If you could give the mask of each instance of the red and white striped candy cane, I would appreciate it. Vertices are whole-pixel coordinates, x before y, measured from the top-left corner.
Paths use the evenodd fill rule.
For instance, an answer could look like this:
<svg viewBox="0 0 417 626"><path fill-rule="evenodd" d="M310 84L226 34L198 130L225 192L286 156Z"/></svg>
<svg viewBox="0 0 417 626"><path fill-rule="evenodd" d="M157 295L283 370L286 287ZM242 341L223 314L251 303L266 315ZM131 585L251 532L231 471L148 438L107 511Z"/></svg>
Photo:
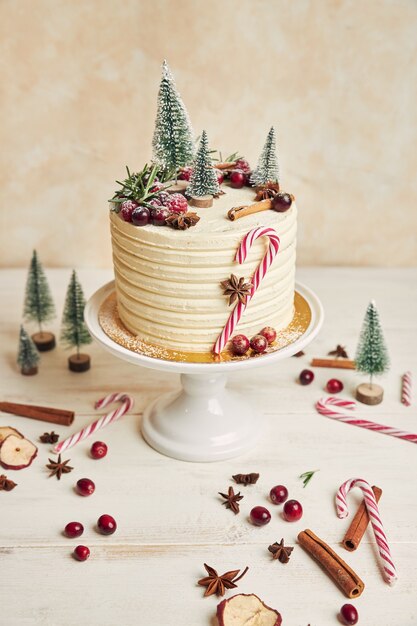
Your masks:
<svg viewBox="0 0 417 626"><path fill-rule="evenodd" d="M220 354L226 345L247 306L256 291L278 252L280 243L279 237L275 229L268 227L258 227L248 232L241 241L235 256L235 261L242 265L246 259L247 255L253 244L258 238L264 236L268 237L269 241L268 249L262 260L256 269L251 280L253 286L250 294L247 298L245 303L239 301L232 311L224 327L214 345L213 350L214 354Z"/></svg>
<svg viewBox="0 0 417 626"><path fill-rule="evenodd" d="M96 410L105 407L114 402L122 402L121 406L95 421L78 432L59 443L57 445L54 449L55 453L60 453L72 447L98 430L117 420L132 409L134 405L134 401L132 397L124 393L112 393L101 399L96 402L95 406Z"/></svg>
<svg viewBox="0 0 417 626"><path fill-rule="evenodd" d="M417 434L411 433L370 421L353 417L338 410L333 409L332 406L340 407L351 410L356 409L356 402L335 397L321 398L316 404L316 409L320 414L330 418L356 426L378 432L382 434L393 436L413 443L417 443Z"/></svg>
<svg viewBox="0 0 417 626"><path fill-rule="evenodd" d="M336 502L337 514L339 518L344 518L348 516L348 510L346 498L348 492L354 487L358 487L362 490L366 507L368 512L381 558L383 562L383 567L384 577L387 583L391 585L394 584L398 577L393 562L387 539L380 516L378 505L371 487L368 482L360 478L355 478L348 480L341 485L336 495Z"/></svg>
<svg viewBox="0 0 417 626"><path fill-rule="evenodd" d="M412 375L410 371L406 371L402 378L402 385L401 402L406 406L410 406L412 397Z"/></svg>

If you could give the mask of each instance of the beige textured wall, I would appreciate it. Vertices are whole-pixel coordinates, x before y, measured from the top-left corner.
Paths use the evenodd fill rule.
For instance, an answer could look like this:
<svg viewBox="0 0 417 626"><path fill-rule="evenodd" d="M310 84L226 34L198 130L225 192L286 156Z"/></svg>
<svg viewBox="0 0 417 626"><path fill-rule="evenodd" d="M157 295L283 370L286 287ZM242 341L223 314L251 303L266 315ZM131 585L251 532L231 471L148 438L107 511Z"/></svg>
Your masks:
<svg viewBox="0 0 417 626"><path fill-rule="evenodd" d="M244 152L252 161L256 159L270 124L277 126L283 186L296 195L300 210L299 262L303 264L416 265L417 195L417 1L411 0L0 0L0 36L2 88L0 115L0 183L1 205L0 266L27 265L32 247L36 246L46 266L107 266L110 262L106 201L114 189L114 179L123 175L125 163L134 168L149 160L161 60L167 57L197 133L206 127L212 146Z"/></svg>

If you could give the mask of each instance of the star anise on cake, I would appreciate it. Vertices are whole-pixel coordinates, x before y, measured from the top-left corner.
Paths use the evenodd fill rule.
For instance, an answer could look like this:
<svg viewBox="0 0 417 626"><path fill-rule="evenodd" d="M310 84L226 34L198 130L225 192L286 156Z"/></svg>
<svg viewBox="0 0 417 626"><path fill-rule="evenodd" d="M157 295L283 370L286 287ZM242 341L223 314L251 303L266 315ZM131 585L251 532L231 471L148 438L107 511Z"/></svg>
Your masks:
<svg viewBox="0 0 417 626"><path fill-rule="evenodd" d="M236 495L233 488L233 487L229 486L227 494L219 492L219 494L225 501L221 504L224 504L227 509L231 509L235 514L238 514L240 509L239 505L239 501L243 499L244 496L242 496L239 491Z"/></svg>
<svg viewBox="0 0 417 626"><path fill-rule="evenodd" d="M192 212L188 212L186 213L179 213L181 214L174 213L170 214L166 220L166 224L167 224L173 228L181 230L185 230L197 224L200 218L196 213Z"/></svg>
<svg viewBox="0 0 417 626"><path fill-rule="evenodd" d="M251 294L254 285L250 282L246 282L244 277L237 278L234 274L231 274L230 278L220 282L221 286L223 289L223 295L229 296L229 306L234 304L237 300L243 304L246 304L247 299Z"/></svg>
<svg viewBox="0 0 417 626"><path fill-rule="evenodd" d="M347 353L345 347L339 344L337 344L336 348L333 350L328 352L328 355L334 356L337 358L349 358Z"/></svg>
<svg viewBox="0 0 417 626"><path fill-rule="evenodd" d="M61 459L61 455L60 453L56 461L49 459L49 464L46 465L47 469L51 470L50 476L56 476L59 481L61 476L72 471L74 469L68 465L70 459L63 461Z"/></svg>
<svg viewBox="0 0 417 626"><path fill-rule="evenodd" d="M245 568L240 576L238 576L240 569L229 571L219 576L216 570L205 563L203 564L207 572L208 576L199 580L198 585L207 587L204 596L209 596L216 593L219 596L223 596L226 589L232 589L237 587L236 582L242 578L247 572L249 568Z"/></svg>
<svg viewBox="0 0 417 626"><path fill-rule="evenodd" d="M268 550L273 554L273 559L278 560L282 563L285 564L289 562L290 556L294 548L284 545L284 539L281 539L280 543L276 542L268 547Z"/></svg>
<svg viewBox="0 0 417 626"><path fill-rule="evenodd" d="M53 431L49 433L47 432L46 432L42 435L39 438L42 443L48 443L53 444L59 441L59 435Z"/></svg>
<svg viewBox="0 0 417 626"><path fill-rule="evenodd" d="M9 491L13 490L17 485L13 480L8 479L6 475L0 475L0 490Z"/></svg>
<svg viewBox="0 0 417 626"><path fill-rule="evenodd" d="M258 186L256 188L256 192L255 200L258 201L266 199L271 199L279 192L280 188L278 183L269 182L264 185Z"/></svg>

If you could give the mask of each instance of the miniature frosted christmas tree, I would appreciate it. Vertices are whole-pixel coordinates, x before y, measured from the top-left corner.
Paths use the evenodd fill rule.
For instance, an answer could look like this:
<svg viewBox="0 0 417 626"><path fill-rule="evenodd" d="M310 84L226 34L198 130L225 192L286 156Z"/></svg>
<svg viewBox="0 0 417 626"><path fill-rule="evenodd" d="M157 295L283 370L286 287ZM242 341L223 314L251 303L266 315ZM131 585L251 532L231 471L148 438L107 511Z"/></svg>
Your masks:
<svg viewBox="0 0 417 626"><path fill-rule="evenodd" d="M194 144L194 136L190 120L180 95L177 90L174 79L165 60L162 69L162 77L159 90L157 114L153 139L153 160L166 171L174 170L177 174L178 168L191 164L195 155Z"/></svg>
<svg viewBox="0 0 417 626"><path fill-rule="evenodd" d="M358 386L356 392L356 396L358 400L367 404L377 404L381 402L383 397L383 388L373 382L373 376L382 374L388 370L389 366L389 358L383 335L378 313L374 301L371 301L367 308L361 331L355 359L356 371L370 375L370 382Z"/></svg>
<svg viewBox="0 0 417 626"><path fill-rule="evenodd" d="M190 179L189 184L186 190L186 195L192 198L191 203L195 206L206 207L212 205L212 196L217 196L220 192L220 188L210 154L207 135L205 129L202 133L199 145L193 167L193 172Z"/></svg>
<svg viewBox="0 0 417 626"><path fill-rule="evenodd" d="M80 353L80 346L91 343L92 339L84 322L84 316L85 300L82 288L77 278L75 270L73 271L71 277L67 290L62 321L61 340L68 348L75 347L77 352L68 358L68 364L70 371L79 372L87 371L90 367L90 359L89 355Z"/></svg>
<svg viewBox="0 0 417 626"><path fill-rule="evenodd" d="M43 329L43 323L52 319L55 317L55 307L45 273L41 264L38 258L36 250L34 250L28 272L25 295L24 308L24 318L28 321L33 321L37 323L39 331L32 335L32 338L39 351L47 351L53 349L56 343L54 334Z"/></svg>
<svg viewBox="0 0 417 626"><path fill-rule="evenodd" d="M23 375L33 375L38 373L39 354L33 341L23 327L22 325L20 328L18 353L17 362Z"/></svg>
<svg viewBox="0 0 417 626"><path fill-rule="evenodd" d="M258 163L250 178L250 182L255 186L265 185L268 183L279 183L279 168L276 155L276 140L274 127L271 127L266 140L261 154L259 158Z"/></svg>

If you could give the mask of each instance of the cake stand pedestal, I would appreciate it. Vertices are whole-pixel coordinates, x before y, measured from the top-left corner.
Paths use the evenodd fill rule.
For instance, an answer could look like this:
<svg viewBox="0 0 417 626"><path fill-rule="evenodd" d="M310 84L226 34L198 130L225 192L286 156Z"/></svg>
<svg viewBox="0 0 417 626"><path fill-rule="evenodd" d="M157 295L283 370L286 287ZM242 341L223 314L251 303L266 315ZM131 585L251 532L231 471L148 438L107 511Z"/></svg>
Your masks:
<svg viewBox="0 0 417 626"><path fill-rule="evenodd" d="M250 403L246 397L226 387L228 372L259 368L291 356L306 347L318 333L323 321L323 311L320 301L310 289L298 283L295 290L307 301L311 314L311 320L306 330L297 340L274 352L255 358L215 363L196 363L171 361L151 357L129 350L112 340L102 329L98 320L101 305L114 289L114 281L97 290L85 307L85 321L93 337L115 356L144 367L181 374L181 389L176 392L162 395L145 409L142 422L142 435L149 445L162 454L185 461L204 462L221 460L236 457L255 446L264 433L264 418Z"/></svg>

